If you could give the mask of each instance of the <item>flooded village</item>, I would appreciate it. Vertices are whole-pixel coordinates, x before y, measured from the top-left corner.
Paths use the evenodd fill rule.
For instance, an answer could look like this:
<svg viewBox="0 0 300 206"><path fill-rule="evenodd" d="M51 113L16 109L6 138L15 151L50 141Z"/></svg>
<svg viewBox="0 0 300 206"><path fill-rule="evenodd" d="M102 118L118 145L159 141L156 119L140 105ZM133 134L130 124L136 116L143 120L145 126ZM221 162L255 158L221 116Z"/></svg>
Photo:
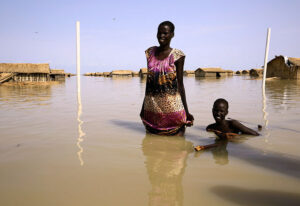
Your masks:
<svg viewBox="0 0 300 206"><path fill-rule="evenodd" d="M12 83L29 82L33 82L37 83L41 82L64 81L66 77L76 76L75 74L67 73L62 69L50 69L49 64L45 63L38 64L24 63L0 63L0 84L7 82ZM281 55L277 56L268 62L267 69L266 78L291 79L300 79L300 58L290 57L286 57ZM251 68L251 69L232 71L234 70L227 70L220 68L217 67L213 68L198 68L195 70L184 70L184 76L191 77L191 76L207 78L211 77L218 78L225 77L229 77L235 75L248 75L253 78L258 78L263 76L263 68ZM138 77L145 78L147 75L147 68L142 68L138 71L128 70L115 70L108 72L104 72L84 73L83 76L108 77Z"/></svg>
<svg viewBox="0 0 300 206"><path fill-rule="evenodd" d="M114 206L197 206L201 205L216 206L300 206L300 201L300 43L298 22L300 18L300 1L186 1L156 0L146 3L137 0L125 1L42 1L0 1L0 46L0 206L91 206L95 205Z"/></svg>

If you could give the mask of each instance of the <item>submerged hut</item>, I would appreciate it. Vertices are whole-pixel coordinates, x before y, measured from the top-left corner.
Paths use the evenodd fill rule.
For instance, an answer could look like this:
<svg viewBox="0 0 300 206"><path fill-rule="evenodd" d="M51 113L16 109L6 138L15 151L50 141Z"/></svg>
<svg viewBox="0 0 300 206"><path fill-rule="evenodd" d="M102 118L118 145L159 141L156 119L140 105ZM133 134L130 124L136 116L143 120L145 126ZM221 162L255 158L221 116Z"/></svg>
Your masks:
<svg viewBox="0 0 300 206"><path fill-rule="evenodd" d="M132 73L134 73L130 70L113 70L110 75L110 76L114 77L115 76L119 76L128 77L132 76Z"/></svg>
<svg viewBox="0 0 300 206"><path fill-rule="evenodd" d="M97 72L93 75L96 76L103 76L103 72Z"/></svg>
<svg viewBox="0 0 300 206"><path fill-rule="evenodd" d="M300 58L296 58L280 56L275 56L275 58L268 62L267 67L267 71L266 76L267 78L272 77L278 77L284 79L300 79Z"/></svg>
<svg viewBox="0 0 300 206"><path fill-rule="evenodd" d="M146 68L141 68L139 72L139 76L143 78L147 76L148 72L148 69Z"/></svg>
<svg viewBox="0 0 300 206"><path fill-rule="evenodd" d="M223 77L227 76L227 74L226 70L224 70L220 68L198 68L195 72L195 76L198 77Z"/></svg>
<svg viewBox="0 0 300 206"><path fill-rule="evenodd" d="M60 69L50 69L50 74L49 74L51 82L52 81L65 81L65 74L64 70Z"/></svg>
<svg viewBox="0 0 300 206"><path fill-rule="evenodd" d="M234 73L232 70L225 70L227 74L227 76L233 76L233 72Z"/></svg>
<svg viewBox="0 0 300 206"><path fill-rule="evenodd" d="M259 77L263 75L263 69L252 69L249 71L249 75L252 77Z"/></svg>
<svg viewBox="0 0 300 206"><path fill-rule="evenodd" d="M42 82L49 81L50 79L49 75L50 71L49 64L41 64L21 63L0 63L0 73L2 73L2 77L0 81L0 83L7 81L22 82L26 81L33 82Z"/></svg>
<svg viewBox="0 0 300 206"><path fill-rule="evenodd" d="M76 76L74 74L70 73L65 73L65 76L67 77Z"/></svg>
<svg viewBox="0 0 300 206"><path fill-rule="evenodd" d="M244 75L249 74L249 71L247 70L243 70L242 73Z"/></svg>
<svg viewBox="0 0 300 206"><path fill-rule="evenodd" d="M132 75L136 77L140 76L139 75L139 72L135 71L133 71Z"/></svg>
<svg viewBox="0 0 300 206"><path fill-rule="evenodd" d="M111 73L112 72L103 72L103 76L105 77L109 77Z"/></svg>
<svg viewBox="0 0 300 206"><path fill-rule="evenodd" d="M185 70L184 72L184 76L195 76L195 71L191 70Z"/></svg>

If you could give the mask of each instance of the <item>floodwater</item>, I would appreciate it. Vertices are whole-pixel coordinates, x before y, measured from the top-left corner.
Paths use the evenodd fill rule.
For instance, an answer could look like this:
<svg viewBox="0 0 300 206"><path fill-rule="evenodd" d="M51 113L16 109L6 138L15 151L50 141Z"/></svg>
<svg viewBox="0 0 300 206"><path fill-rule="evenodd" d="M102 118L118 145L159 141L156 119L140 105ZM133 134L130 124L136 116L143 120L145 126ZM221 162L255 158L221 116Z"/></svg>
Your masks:
<svg viewBox="0 0 300 206"><path fill-rule="evenodd" d="M146 134L139 117L146 82L138 77L125 78L81 77L81 94L78 102L77 96L76 77L67 78L65 83L52 85L0 86L0 205L6 206L15 205L29 206L78 205L140 205L184 205L188 206L203 205L300 205L300 81L287 81L275 80L266 82L266 100L264 104L261 88L261 80L250 80L249 77L235 76L222 79L197 79L193 77L184 78L189 111L195 116L194 126L187 129L184 137L171 137ZM221 97L226 98L229 102L229 117L237 119L255 130L258 124L264 125L260 136L254 137L246 135L215 148L195 153L192 146L214 143L215 135L205 131L205 127L213 121L211 110L214 100Z"/></svg>

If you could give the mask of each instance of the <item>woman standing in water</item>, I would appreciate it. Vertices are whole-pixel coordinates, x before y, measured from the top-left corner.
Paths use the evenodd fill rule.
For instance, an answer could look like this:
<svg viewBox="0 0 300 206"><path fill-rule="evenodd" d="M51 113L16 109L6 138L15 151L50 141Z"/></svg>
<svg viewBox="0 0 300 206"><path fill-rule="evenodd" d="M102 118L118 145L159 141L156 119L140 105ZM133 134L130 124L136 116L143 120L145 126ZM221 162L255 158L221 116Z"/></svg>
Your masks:
<svg viewBox="0 0 300 206"><path fill-rule="evenodd" d="M193 123L194 118L189 112L186 100L185 91L183 81L183 71L185 56L183 52L177 49L171 48L170 45L171 40L174 36L174 24L168 21L164 21L158 26L157 37L160 47L151 47L145 51L147 59L148 74L147 79L145 96L140 116L147 130L151 133L162 135L183 135L185 130L186 125L190 127Z"/></svg>

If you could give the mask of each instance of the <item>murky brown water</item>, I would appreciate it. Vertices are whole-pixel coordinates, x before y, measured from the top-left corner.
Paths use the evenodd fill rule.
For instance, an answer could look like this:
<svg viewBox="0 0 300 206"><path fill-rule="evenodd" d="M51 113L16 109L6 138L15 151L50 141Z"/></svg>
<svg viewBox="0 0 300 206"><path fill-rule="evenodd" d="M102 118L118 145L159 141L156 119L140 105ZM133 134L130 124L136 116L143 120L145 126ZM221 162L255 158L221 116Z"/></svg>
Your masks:
<svg viewBox="0 0 300 206"><path fill-rule="evenodd" d="M140 78L121 78L81 77L82 114L78 116L76 77L72 77L64 83L54 85L0 86L0 205L44 206L63 205L180 205L192 206L197 205L300 205L300 199L300 81L270 81L266 83L266 114L262 113L263 105L260 80L248 80L244 77L235 77L224 79L197 79L190 77L184 78L189 108L195 119L194 126L186 131L185 138L147 135L139 118L139 114L143 99L145 84ZM258 124L267 124L258 137L245 136L220 147L202 152L194 153L193 145L214 143L214 135L205 131L206 125L213 122L211 108L214 100L220 97L226 98L230 104L228 116L242 121L251 128L256 128Z"/></svg>

